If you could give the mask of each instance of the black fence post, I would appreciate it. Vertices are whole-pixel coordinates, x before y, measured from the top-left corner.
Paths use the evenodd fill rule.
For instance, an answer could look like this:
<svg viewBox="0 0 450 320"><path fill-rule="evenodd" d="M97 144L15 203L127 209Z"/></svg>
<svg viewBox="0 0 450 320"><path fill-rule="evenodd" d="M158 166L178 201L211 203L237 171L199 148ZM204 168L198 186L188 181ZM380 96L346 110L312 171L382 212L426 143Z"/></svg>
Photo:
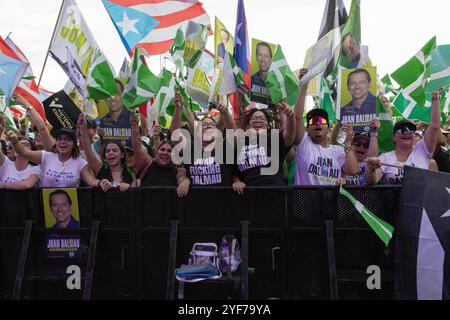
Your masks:
<svg viewBox="0 0 450 320"><path fill-rule="evenodd" d="M95 262L99 229L100 221L92 221L90 241L89 249L88 258L86 269L86 274L83 295L83 300L91 300L91 295L93 279Z"/></svg>
<svg viewBox="0 0 450 320"><path fill-rule="evenodd" d="M173 300L174 298L175 273L175 268L177 255L176 253L177 249L178 227L179 221L173 220L170 222L171 228L170 237L169 254L169 258L167 278L167 283L166 300Z"/></svg>
<svg viewBox="0 0 450 320"><path fill-rule="evenodd" d="M32 231L33 221L28 219L25 223L25 227L24 232L18 266L12 297L13 300L19 300L22 285L25 267L28 254L28 250Z"/></svg>

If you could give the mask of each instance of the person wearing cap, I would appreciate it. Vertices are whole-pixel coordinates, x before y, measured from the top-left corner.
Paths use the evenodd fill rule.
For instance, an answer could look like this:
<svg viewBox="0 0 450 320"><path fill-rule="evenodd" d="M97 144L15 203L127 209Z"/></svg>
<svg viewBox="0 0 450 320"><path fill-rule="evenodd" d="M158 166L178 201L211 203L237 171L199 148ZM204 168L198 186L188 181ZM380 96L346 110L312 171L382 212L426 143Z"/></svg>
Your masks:
<svg viewBox="0 0 450 320"><path fill-rule="evenodd" d="M404 171L403 166L407 165L423 169L429 169L430 162L440 134L440 100L439 91L433 92L429 126L425 132L423 139L414 146L415 134L417 128L415 124L408 120L400 120L394 125L393 138L396 147L394 151L389 152L382 154L379 158L373 157L368 159L368 169L366 173L366 181L368 185L375 185L381 180L387 185L402 185Z"/></svg>
<svg viewBox="0 0 450 320"><path fill-rule="evenodd" d="M295 110L296 121L297 125L294 143L296 146L296 185L335 185L343 175L352 176L357 174L359 168L352 144L353 134L353 129L351 124L344 124L342 129L346 134L346 138L344 142L344 148L337 145L331 145L329 139L330 125L327 111L320 109L313 109L306 115L307 126L305 127L303 114L305 105L308 82L301 87ZM308 70L302 69L299 76L303 76Z"/></svg>
<svg viewBox="0 0 450 320"><path fill-rule="evenodd" d="M135 151L134 158L140 182L140 186L144 187L155 186L161 187L170 186L177 186L177 193L179 197L183 197L187 194L190 185L190 181L187 177L185 168L173 164L172 157L172 151L173 145L171 141L165 140L161 141L155 151L155 157L151 157L146 151L141 141L139 127L139 120L137 115L133 114L131 116L132 142L133 148Z"/></svg>
<svg viewBox="0 0 450 320"><path fill-rule="evenodd" d="M45 151L34 151L26 149L19 141L16 134L12 131L8 131L8 136L17 154L22 157L27 159L31 162L41 165L41 186L45 188L74 188L79 186L81 178L88 186L97 187L100 181L94 177L90 168L85 160L79 157L80 151L77 142L76 132L72 129L67 128L63 128L58 130L54 131L54 135L56 142L51 152Z"/></svg>
<svg viewBox="0 0 450 320"><path fill-rule="evenodd" d="M88 132L88 123L84 115L80 114L77 125L81 134L81 145L83 146L87 145L85 152L88 163L96 178L100 180L99 185L103 191L107 191L112 187L117 187L119 191L124 192L128 190L135 180L130 168L126 165L126 151L119 141L108 141L103 145L101 159L98 159L94 150L90 147L91 141Z"/></svg>
<svg viewBox="0 0 450 320"><path fill-rule="evenodd" d="M15 156L13 160L8 159L0 149L0 189L26 190L33 187L39 183L41 171L40 170L40 166L31 165L27 159L19 155ZM22 136L18 136L19 144L22 144L24 148L31 150L36 150L36 146L30 141ZM1 137L6 124L4 117L0 117L0 135Z"/></svg>

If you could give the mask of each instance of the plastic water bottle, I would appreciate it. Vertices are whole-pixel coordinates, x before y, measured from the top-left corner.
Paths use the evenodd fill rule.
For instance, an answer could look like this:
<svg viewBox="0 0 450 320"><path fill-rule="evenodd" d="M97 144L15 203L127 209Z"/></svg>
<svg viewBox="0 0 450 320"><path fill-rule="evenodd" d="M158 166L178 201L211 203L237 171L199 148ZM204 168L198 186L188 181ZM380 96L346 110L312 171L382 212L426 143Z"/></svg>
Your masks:
<svg viewBox="0 0 450 320"><path fill-rule="evenodd" d="M342 145L343 145L347 137L347 135L345 131L341 128L338 136L337 137L337 142Z"/></svg>

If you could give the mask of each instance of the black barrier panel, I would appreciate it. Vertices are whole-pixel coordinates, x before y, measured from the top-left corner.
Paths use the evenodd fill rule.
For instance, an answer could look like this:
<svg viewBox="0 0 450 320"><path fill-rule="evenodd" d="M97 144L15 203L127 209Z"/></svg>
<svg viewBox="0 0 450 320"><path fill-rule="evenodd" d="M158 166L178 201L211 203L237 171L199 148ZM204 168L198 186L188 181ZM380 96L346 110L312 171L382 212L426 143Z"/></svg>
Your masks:
<svg viewBox="0 0 450 320"><path fill-rule="evenodd" d="M17 268L17 263L19 255L25 220L29 218L32 214L33 196L35 190L27 191L13 191L3 190L0 193L0 278L0 299L10 299L14 284L14 280Z"/></svg>

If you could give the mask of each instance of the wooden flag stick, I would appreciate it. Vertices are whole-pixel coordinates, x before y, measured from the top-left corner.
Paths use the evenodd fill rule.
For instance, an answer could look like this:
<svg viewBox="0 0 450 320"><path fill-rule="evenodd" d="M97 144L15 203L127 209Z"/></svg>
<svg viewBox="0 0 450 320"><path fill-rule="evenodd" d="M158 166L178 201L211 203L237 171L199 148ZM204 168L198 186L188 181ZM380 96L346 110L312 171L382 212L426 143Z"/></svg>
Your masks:
<svg viewBox="0 0 450 320"><path fill-rule="evenodd" d="M50 49L55 35L57 26L59 21L64 4L65 1L63 0L60 8L58 16L53 32L50 43L47 50L45 57L44 63L41 71L37 86L39 88L47 61Z"/></svg>
<svg viewBox="0 0 450 320"><path fill-rule="evenodd" d="M404 168L404 165L391 164L385 163L380 163L381 166L385 166L389 167L400 168L400 169ZM363 160L363 162L368 163L367 160Z"/></svg>

